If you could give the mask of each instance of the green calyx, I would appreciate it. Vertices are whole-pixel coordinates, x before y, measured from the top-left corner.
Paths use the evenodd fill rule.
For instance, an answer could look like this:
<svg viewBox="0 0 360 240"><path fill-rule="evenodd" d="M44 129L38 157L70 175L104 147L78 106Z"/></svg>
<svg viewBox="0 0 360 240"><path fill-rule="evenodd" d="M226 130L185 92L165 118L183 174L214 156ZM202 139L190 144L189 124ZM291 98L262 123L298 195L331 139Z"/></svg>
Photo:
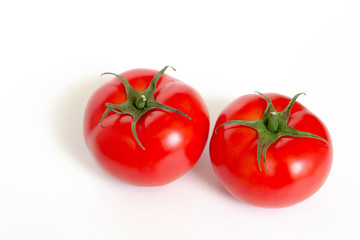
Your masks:
<svg viewBox="0 0 360 240"><path fill-rule="evenodd" d="M119 105L110 103L106 103L106 109L103 114L100 124L101 125L108 113L112 111L119 114L127 114L132 116L133 118L131 125L131 129L134 137L137 142L144 151L145 149L138 138L136 130L136 125L138 121L144 114L153 109L161 109L171 111L180 114L189 119L192 119L184 113L167 105L161 104L155 101L154 96L155 91L157 82L164 73L169 66L166 66L154 76L147 89L143 91L138 91L133 88L125 78L116 74L109 72L103 73L102 75L108 74L116 76L122 83L125 88L127 98L126 101ZM171 67L174 71L176 70Z"/></svg>
<svg viewBox="0 0 360 240"><path fill-rule="evenodd" d="M270 99L265 95L261 93L257 92L259 94L264 97L267 102L267 106L265 111L264 111L262 119L258 120L245 121L243 120L231 120L220 125L215 129L215 133L218 128L224 125L231 124L237 124L250 127L257 131L258 133L257 160L259 169L261 172L261 157L262 155L265 167L267 169L266 162L266 154L267 150L271 144L275 143L278 139L285 136L298 137L305 137L314 138L323 141L327 144L329 143L322 138L316 135L307 132L303 132L295 129L287 125L290 115L290 111L297 98L302 94L306 93L299 93L293 97L288 105L283 111L279 112L276 111Z"/></svg>

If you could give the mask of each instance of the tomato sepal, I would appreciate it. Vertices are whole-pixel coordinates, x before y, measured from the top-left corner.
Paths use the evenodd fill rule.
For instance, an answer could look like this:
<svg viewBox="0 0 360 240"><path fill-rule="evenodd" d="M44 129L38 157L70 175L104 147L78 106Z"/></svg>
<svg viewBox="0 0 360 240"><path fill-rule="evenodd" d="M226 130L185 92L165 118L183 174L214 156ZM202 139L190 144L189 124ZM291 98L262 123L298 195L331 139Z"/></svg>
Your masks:
<svg viewBox="0 0 360 240"><path fill-rule="evenodd" d="M266 161L266 153L268 148L280 138L285 136L296 137L305 137L314 138L323 141L328 145L328 142L324 139L314 134L307 132L300 131L291 127L287 124L290 116L290 112L292 107L299 96L306 93L299 93L294 96L289 103L285 109L280 112L276 111L276 110L271 100L264 94L257 92L259 94L266 100L267 106L265 110L261 119L257 120L231 120L221 124L215 129L215 133L217 133L218 128L230 124L234 124L246 126L251 128L257 131L258 135L257 158L258 167L260 171L262 171L261 164L261 157L263 157L264 166L266 171L267 168Z"/></svg>
<svg viewBox="0 0 360 240"><path fill-rule="evenodd" d="M121 81L125 88L126 94L126 101L120 104L105 103L106 109L103 114L100 123L101 127L103 121L108 114L112 111L118 114L127 114L132 116L131 129L134 137L136 141L143 150L145 150L144 146L141 143L137 135L136 129L136 125L139 119L145 114L149 111L155 109L160 109L175 112L191 120L191 118L180 110L170 107L170 106L158 103L154 98L155 91L157 83L160 78L164 73L170 66L166 66L156 74L151 81L147 89L143 91L139 91L135 90L125 78L117 74L109 72L105 72L100 76L107 75L114 75ZM170 67L175 71L176 71L174 67Z"/></svg>

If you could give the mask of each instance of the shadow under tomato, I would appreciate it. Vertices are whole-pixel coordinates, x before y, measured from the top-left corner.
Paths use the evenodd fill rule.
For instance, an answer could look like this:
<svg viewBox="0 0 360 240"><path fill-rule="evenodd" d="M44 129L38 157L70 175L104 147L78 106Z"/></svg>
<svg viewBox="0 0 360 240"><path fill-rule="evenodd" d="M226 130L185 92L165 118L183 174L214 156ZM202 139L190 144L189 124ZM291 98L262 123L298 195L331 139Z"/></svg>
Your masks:
<svg viewBox="0 0 360 240"><path fill-rule="evenodd" d="M222 194L223 196L232 200L237 201L221 184L219 180L218 180L212 167L209 152L209 145L215 123L220 113L225 106L230 103L231 99L217 99L211 98L213 99L205 99L207 104L210 116L210 127L208 141L202 154L200 158L192 170L192 172L208 185L211 188L215 190L218 194Z"/></svg>
<svg viewBox="0 0 360 240"><path fill-rule="evenodd" d="M68 86L67 88L62 91L54 110L55 111L54 120L56 135L60 143L78 163L97 175L105 175L98 165L95 162L92 158L86 146L83 134L83 118L85 109L87 102L91 95L102 83L98 78L94 77L94 79L86 79L79 85Z"/></svg>
<svg viewBox="0 0 360 240"><path fill-rule="evenodd" d="M210 161L208 145L207 145L204 150L203 154L202 155L194 167L193 166L192 172L202 181L206 183L204 184L210 187L208 188L214 189L217 193L222 194L222 195L231 197L231 196L223 187L217 178L215 174L211 165L211 161Z"/></svg>

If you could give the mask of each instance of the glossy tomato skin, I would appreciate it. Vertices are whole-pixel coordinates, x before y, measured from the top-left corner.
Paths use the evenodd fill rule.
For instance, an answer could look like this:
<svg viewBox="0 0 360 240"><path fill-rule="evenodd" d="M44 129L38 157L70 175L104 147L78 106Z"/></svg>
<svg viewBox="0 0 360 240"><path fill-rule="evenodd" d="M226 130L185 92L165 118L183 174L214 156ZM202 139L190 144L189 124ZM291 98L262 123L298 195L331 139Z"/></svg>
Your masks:
<svg viewBox="0 0 360 240"><path fill-rule="evenodd" d="M314 138L282 137L269 147L266 156L267 169L262 161L261 165L262 171L259 170L256 153L257 152L258 134L254 129L244 126L232 124L225 125L217 129L217 133L213 133L210 143L210 155L213 168L222 185L236 198L254 205L262 207L277 208L291 206L308 198L320 188L328 177L332 163L332 144L328 130L322 121L302 105L296 101L290 113L288 125L298 130L312 133L319 136L328 141L328 145L324 142ZM267 105L264 98L255 94L242 96L230 103L222 112L218 118L215 127L227 121L236 119L245 120L254 120L261 119ZM290 98L277 94L264 94L271 99L276 110L281 111L289 104Z"/></svg>
<svg viewBox="0 0 360 240"><path fill-rule="evenodd" d="M106 108L105 103L122 104L126 99L125 89L119 79L115 78L102 86L92 95L86 107L84 119L84 135L86 143L93 157L102 167L106 171L116 178L133 185L142 186L160 186L171 182L188 172L195 164L199 158L206 143L209 131L209 116L207 108L199 93L187 84L168 75L164 74L158 81L154 96L156 101L179 110L191 117L191 120L175 112L155 109L148 112L139 119L136 130L138 137L145 149L144 151L136 141L131 130L132 116L118 114L113 112L109 113L100 127L100 121ZM135 69L120 74L130 83L135 90L142 91L146 89L157 71L146 69Z"/></svg>

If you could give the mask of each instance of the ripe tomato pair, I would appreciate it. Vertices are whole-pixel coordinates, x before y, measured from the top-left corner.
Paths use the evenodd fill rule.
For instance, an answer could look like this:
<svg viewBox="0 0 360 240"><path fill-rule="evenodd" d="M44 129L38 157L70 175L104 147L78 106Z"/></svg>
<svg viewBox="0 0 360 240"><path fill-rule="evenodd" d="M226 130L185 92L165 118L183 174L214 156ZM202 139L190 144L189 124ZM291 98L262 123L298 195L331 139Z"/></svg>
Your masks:
<svg viewBox="0 0 360 240"><path fill-rule="evenodd" d="M84 120L84 136L91 154L104 169L116 178L134 185L143 186L159 186L169 183L183 175L193 167L202 153L208 138L209 128L209 114L205 103L197 91L184 83L164 73L169 66L165 66L160 72L144 69L134 69L121 74L107 73L116 77L101 87L92 95L86 108ZM332 158L332 147L329 134L324 124L303 106L295 101L299 94L292 99L276 94L254 94L239 98L226 107L217 120L210 143L210 155L213 167L217 176L226 189L237 198L259 206L270 207L280 207L292 205L305 199L319 189L324 182L330 170Z"/></svg>

